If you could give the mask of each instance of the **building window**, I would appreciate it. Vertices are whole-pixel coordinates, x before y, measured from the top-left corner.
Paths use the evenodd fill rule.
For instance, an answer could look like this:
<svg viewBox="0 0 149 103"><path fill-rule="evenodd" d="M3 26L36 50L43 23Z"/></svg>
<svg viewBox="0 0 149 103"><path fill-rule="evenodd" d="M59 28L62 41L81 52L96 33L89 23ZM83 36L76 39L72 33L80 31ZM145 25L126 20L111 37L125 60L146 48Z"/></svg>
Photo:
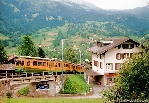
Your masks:
<svg viewBox="0 0 149 103"><path fill-rule="evenodd" d="M129 53L123 53L122 55L122 59L124 59L128 57L129 57Z"/></svg>
<svg viewBox="0 0 149 103"><path fill-rule="evenodd" d="M119 70L121 67L121 63L115 63L115 70Z"/></svg>
<svg viewBox="0 0 149 103"><path fill-rule="evenodd" d="M130 44L129 46L131 47L129 47L130 49L134 48L134 44Z"/></svg>
<svg viewBox="0 0 149 103"><path fill-rule="evenodd" d="M122 47L124 49L129 49L129 44L123 44Z"/></svg>
<svg viewBox="0 0 149 103"><path fill-rule="evenodd" d="M115 77L113 76L109 77L107 77L107 85L111 85L114 84L115 81Z"/></svg>
<svg viewBox="0 0 149 103"><path fill-rule="evenodd" d="M116 55L116 59L119 60L121 59L121 53L117 53Z"/></svg>
<svg viewBox="0 0 149 103"><path fill-rule="evenodd" d="M94 66L98 67L98 61L95 61L94 59Z"/></svg>
<svg viewBox="0 0 149 103"><path fill-rule="evenodd" d="M121 47L121 45L118 45L118 49L122 48Z"/></svg>
<svg viewBox="0 0 149 103"><path fill-rule="evenodd" d="M122 48L125 49L130 49L134 48L134 44L122 44Z"/></svg>
<svg viewBox="0 0 149 103"><path fill-rule="evenodd" d="M107 62L106 67L107 72L109 70L113 70L113 64L112 63L108 63Z"/></svg>

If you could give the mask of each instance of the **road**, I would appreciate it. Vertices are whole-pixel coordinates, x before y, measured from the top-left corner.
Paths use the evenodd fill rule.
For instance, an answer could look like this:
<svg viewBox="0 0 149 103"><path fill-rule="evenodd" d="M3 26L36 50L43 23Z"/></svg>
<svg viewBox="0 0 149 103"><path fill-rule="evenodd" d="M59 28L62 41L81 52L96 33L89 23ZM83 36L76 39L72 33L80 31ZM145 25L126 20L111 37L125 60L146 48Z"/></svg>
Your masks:
<svg viewBox="0 0 149 103"><path fill-rule="evenodd" d="M96 84L93 84L93 94L91 95L85 95L84 93L84 96L78 96L64 97L65 98L72 98L76 99L87 98L102 98L102 96L100 92L104 89L105 90L107 90L109 87L100 86Z"/></svg>
<svg viewBox="0 0 149 103"><path fill-rule="evenodd" d="M102 98L102 96L100 92L104 89L105 90L109 89L108 88L108 87L101 86L96 84L93 84L93 94L91 95L86 95L84 92L84 96L71 96L67 97L61 96L63 97L59 96L57 97L60 98L72 98L76 99L87 98ZM24 84L26 85L22 85L20 86L15 88L14 92L16 93L19 89L23 88L29 84ZM14 95L15 98L18 96Z"/></svg>

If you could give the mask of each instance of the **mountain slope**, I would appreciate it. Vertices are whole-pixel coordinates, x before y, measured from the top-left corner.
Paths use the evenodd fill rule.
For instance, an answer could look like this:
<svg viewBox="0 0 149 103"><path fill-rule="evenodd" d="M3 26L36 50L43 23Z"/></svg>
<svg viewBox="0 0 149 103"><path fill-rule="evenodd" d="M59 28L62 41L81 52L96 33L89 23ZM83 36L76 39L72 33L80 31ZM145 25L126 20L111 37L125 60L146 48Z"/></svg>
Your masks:
<svg viewBox="0 0 149 103"><path fill-rule="evenodd" d="M103 36L137 36L141 37L146 35L149 31L149 17L148 13L149 9L148 7L137 8L132 10L116 11L107 11L100 8L98 8L92 4L85 2L82 0L27 0L0 0L0 37L6 38L8 38L2 41L6 45L4 46L9 46L9 48L14 47L21 43L21 37L26 34L29 35L37 37L37 36L42 37L41 35L44 35L44 32L48 32L56 34L49 40L56 40L57 33L61 30L62 30L65 37L65 38L70 37L78 36L78 35L84 38L88 38L94 36L92 35ZM40 41L46 39L46 37L43 37L45 38L38 41ZM38 33L38 32L44 30L46 31L42 32ZM63 28L64 29L59 29L59 28ZM49 43L52 44L52 41ZM54 32L50 32L53 31L54 29ZM67 25L69 26L64 26Z"/></svg>

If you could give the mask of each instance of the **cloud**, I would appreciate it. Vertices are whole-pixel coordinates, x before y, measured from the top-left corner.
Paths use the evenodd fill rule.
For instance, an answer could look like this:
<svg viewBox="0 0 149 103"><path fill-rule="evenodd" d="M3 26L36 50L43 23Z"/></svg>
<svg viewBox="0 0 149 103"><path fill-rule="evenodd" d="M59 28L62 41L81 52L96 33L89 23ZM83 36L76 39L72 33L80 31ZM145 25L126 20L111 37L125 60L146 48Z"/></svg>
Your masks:
<svg viewBox="0 0 149 103"><path fill-rule="evenodd" d="M148 4L149 0L83 0L91 3L92 3L97 6L104 9L132 9L136 7L140 7L144 6Z"/></svg>

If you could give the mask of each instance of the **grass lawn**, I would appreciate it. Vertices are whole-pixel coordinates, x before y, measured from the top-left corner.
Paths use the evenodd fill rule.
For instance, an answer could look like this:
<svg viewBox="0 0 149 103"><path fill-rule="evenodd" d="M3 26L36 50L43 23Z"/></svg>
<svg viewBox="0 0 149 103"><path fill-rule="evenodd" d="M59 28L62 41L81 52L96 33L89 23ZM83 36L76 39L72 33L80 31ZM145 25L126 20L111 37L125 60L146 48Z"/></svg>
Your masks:
<svg viewBox="0 0 149 103"><path fill-rule="evenodd" d="M104 100L102 99L92 99L94 98L90 99L87 98L83 99L79 99L65 98L13 98L9 99L7 98L3 98L5 99L1 99L0 102L1 103L103 103Z"/></svg>

